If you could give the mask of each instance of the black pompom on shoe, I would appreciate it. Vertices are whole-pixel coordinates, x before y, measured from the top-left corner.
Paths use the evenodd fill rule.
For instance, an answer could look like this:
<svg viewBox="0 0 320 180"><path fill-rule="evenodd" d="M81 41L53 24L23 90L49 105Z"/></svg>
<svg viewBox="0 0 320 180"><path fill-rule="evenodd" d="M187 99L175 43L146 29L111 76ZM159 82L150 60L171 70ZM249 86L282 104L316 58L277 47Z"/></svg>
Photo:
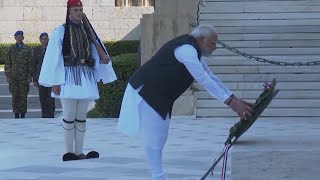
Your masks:
<svg viewBox="0 0 320 180"><path fill-rule="evenodd" d="M87 158L88 159L95 158L99 158L99 153L95 151L90 151L87 155L86 159Z"/></svg>

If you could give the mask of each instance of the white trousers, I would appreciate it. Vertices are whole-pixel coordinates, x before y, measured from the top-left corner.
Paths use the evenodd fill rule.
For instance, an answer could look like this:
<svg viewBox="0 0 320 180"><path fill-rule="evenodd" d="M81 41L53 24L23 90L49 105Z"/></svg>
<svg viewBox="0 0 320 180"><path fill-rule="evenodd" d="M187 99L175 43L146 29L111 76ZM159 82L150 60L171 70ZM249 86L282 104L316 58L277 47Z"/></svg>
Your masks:
<svg viewBox="0 0 320 180"><path fill-rule="evenodd" d="M83 147L84 139L86 128L86 118L87 114L88 106L91 100L85 100L87 99L82 100L72 99L61 99L62 106L63 110L63 120L62 125L64 129L64 135L66 150L66 152L69 152L74 153L78 155L83 153Z"/></svg>
<svg viewBox="0 0 320 180"><path fill-rule="evenodd" d="M150 168L153 180L165 180L165 178L162 167L162 151L165 145L168 135L170 120L168 116L164 121L161 116L151 107L147 103L138 93L142 87L135 89L128 83L122 102L118 125L118 130L130 137L139 138L142 142L144 149L145 155Z"/></svg>
<svg viewBox="0 0 320 180"><path fill-rule="evenodd" d="M165 145L168 135L169 130L170 120L167 115L167 117L164 121L161 116L154 110L143 100L139 104L140 128L140 137L144 146L144 152L150 168L153 180L166 180L163 170L162 165L162 151Z"/></svg>

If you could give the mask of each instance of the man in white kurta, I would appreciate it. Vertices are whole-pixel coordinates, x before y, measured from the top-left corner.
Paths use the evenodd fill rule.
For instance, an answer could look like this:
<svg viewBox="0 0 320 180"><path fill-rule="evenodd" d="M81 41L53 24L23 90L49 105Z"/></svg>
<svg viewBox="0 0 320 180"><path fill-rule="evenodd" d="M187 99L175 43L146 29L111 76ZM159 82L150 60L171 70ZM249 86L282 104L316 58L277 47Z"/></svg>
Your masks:
<svg viewBox="0 0 320 180"><path fill-rule="evenodd" d="M170 77L180 76L174 73L182 71L178 70L179 64L176 69L169 69L176 64L182 63L187 72L214 97L220 101L230 106L240 117L245 119L245 114L250 115L251 111L249 104L235 97L232 93L210 70L205 60L205 56L209 55L216 49L217 34L213 26L201 25L190 34L195 40L195 44L186 40L190 37L179 37L166 44L157 52L164 55L158 61L157 57L160 56L156 54L153 58L151 64L156 64L160 68L165 64L166 54L174 53L174 60L168 62L168 68L160 71L160 76L164 76L169 73L173 73L165 79L158 79L159 82L170 81ZM146 96L149 103L139 94L141 90L146 84L139 85L139 88L133 88L132 83L129 82L123 100L118 125L118 129L129 136L139 138L143 142L146 157L150 167L153 180L164 180L165 176L162 169L162 150L167 139L170 121L170 111L164 119L163 114L159 113L154 109L161 108L154 105L150 97ZM150 81L145 78L148 69L155 68L149 71L154 71L158 68L149 64L142 70L145 74L139 78L145 83ZM158 95L165 99L164 93ZM144 95L148 93L140 93ZM154 81L155 85L158 82ZM131 82L136 82L132 80Z"/></svg>
<svg viewBox="0 0 320 180"><path fill-rule="evenodd" d="M66 152L63 156L63 161L91 158L96 158L99 156L98 152L92 151L85 155L83 151L83 146L86 127L86 119L89 102L99 98L99 93L97 84L101 79L104 84L112 82L116 80L116 76L112 66L112 63L103 44L99 43L88 23L83 17L82 2L79 0L69 0L67 4L68 9L67 14L66 23L56 28L51 34L51 39L48 45L41 70L39 80L39 84L46 87L52 87L52 91L51 96L55 98L60 98L63 110L63 119L62 126L64 129L64 136L66 148Z"/></svg>

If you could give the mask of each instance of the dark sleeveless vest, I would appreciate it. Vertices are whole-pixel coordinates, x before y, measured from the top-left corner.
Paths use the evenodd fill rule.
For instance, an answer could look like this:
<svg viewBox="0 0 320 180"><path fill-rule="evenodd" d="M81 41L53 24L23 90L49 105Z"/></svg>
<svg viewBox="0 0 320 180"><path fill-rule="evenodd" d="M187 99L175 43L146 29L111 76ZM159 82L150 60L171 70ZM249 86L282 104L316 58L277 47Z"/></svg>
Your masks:
<svg viewBox="0 0 320 180"><path fill-rule="evenodd" d="M178 61L175 56L174 53L175 48L183 45L188 44L194 47L197 51L199 60L200 60L201 54L200 49L197 44L195 38L187 34L180 36L173 39L164 44L154 56L148 61L144 64L129 78L129 82L135 90L136 89L143 85L142 89L139 92L139 94L164 120L169 112L169 118L171 115L173 104L178 97L189 88L192 83L193 83L194 79L183 64Z"/></svg>

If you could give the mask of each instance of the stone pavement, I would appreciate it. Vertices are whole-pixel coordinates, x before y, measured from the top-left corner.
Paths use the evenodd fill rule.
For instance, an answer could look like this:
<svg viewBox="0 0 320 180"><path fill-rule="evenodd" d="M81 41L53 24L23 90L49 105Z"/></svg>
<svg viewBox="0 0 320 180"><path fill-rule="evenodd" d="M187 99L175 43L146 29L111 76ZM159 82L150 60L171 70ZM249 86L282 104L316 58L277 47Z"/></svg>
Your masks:
<svg viewBox="0 0 320 180"><path fill-rule="evenodd" d="M61 157L64 152L63 132L60 123L61 119L29 119L17 120L13 119L1 120L0 127L0 148L0 180L20 180L24 179L41 180L144 180L150 180L149 174L143 154L143 150L139 142L120 133L116 129L117 119L88 119L87 135L85 142L85 148L86 152L94 149L100 152L100 158L96 159L68 162L62 162ZM199 179L210 166L213 160L221 151L228 132L229 127L236 121L232 120L219 119L214 121L208 120L194 120L193 118L179 117L172 120L169 137L163 154L165 172L170 180L188 180ZM219 177L220 166L214 175L215 177ZM228 177L230 180L230 171L227 171Z"/></svg>
<svg viewBox="0 0 320 180"><path fill-rule="evenodd" d="M127 137L116 130L117 119L88 119L87 135L85 142L85 151L96 150L100 152L100 158L96 159L68 162L64 162L60 159L64 151L63 132L60 125L61 119L13 119L1 120L0 127L0 170L0 180L7 180L127 180L150 180L149 173L145 162L141 145L135 140ZM221 118L209 119L197 119L190 117L174 117L171 122L170 133L163 155L165 172L169 180L199 180L210 166L215 157L220 154L227 136L229 128L238 120ZM260 118L243 137L239 139L239 144L231 148L228 160L227 179L231 179L231 162L233 158L233 152L238 152L242 150L253 151L270 147L269 145L276 147L272 140L263 143L263 138L296 134L309 136L314 138L319 145L319 140L315 138L319 131L319 124L313 119L265 118ZM242 174L250 173L257 165L253 163L249 164L242 160L237 170L241 167ZM219 179L221 168L221 162L216 169L213 176L206 179ZM248 142L259 142L260 138L265 147ZM311 151L315 148L316 144L307 148ZM303 147L303 142L296 145Z"/></svg>
<svg viewBox="0 0 320 180"><path fill-rule="evenodd" d="M232 155L232 180L305 180L320 180L320 141L319 137L320 131L320 123L318 117L308 117L290 118L288 117L279 119L275 118L271 121L258 120L251 130L244 134L239 141L233 148Z"/></svg>

